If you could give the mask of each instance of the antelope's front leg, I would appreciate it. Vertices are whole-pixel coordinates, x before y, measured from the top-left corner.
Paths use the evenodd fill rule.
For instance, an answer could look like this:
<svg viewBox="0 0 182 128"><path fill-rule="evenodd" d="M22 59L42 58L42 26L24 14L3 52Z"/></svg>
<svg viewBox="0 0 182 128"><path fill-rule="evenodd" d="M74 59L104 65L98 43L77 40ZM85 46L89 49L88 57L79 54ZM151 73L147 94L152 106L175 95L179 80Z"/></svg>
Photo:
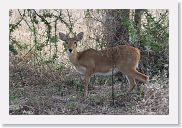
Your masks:
<svg viewBox="0 0 182 128"><path fill-rule="evenodd" d="M85 99L88 95L88 85L90 80L91 74L92 73L88 72L85 74L84 81L84 97Z"/></svg>

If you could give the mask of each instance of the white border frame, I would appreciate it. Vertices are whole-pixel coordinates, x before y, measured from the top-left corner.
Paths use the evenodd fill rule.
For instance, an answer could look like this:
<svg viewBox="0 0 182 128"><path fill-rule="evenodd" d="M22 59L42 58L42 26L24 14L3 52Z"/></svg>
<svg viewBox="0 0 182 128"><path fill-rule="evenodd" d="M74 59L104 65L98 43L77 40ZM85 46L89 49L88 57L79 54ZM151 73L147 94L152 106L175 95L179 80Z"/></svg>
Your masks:
<svg viewBox="0 0 182 128"><path fill-rule="evenodd" d="M136 0L75 0L53 0L48 3L47 1L43 0L4 0L4 5L2 0L0 7L0 33L1 37L0 58L1 61L0 66L1 73L0 74L1 81L0 82L0 88L1 100L0 107L2 104L1 115L3 124L178 124L178 6L177 1L173 0ZM39 9L44 8L48 9L59 8L64 9L68 8L73 9L126 9L169 9L169 115L9 115L9 68L9 28L9 9L23 9L26 8L30 8Z"/></svg>

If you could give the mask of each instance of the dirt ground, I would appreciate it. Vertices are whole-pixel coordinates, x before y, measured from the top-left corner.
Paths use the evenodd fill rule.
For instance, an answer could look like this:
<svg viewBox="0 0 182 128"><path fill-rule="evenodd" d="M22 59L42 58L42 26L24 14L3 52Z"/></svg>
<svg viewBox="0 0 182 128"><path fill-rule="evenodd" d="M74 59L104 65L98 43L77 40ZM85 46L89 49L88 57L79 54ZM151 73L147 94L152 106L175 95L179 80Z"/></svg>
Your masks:
<svg viewBox="0 0 182 128"><path fill-rule="evenodd" d="M70 70L68 67L61 71L55 70L50 66L49 68L45 67L47 66L35 65L28 63L18 63L15 59L10 57L9 70L9 114L12 115L165 115L169 114L169 93L168 78L163 74L150 78L150 82L149 86L144 85L141 83L137 83L138 85L131 94L127 94L128 85L124 77L118 75L114 77L114 103L113 105L112 91L111 80L111 76L105 77L101 77L93 76L90 83L89 90L89 95L87 99L83 100L83 89L82 82L79 75L75 70Z"/></svg>

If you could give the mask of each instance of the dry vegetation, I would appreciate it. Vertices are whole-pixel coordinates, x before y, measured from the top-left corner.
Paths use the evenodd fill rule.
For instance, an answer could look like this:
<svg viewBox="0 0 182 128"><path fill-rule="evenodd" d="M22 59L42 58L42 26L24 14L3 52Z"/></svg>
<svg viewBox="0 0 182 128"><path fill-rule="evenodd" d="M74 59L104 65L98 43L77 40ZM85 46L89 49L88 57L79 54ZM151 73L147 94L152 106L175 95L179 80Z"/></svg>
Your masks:
<svg viewBox="0 0 182 128"><path fill-rule="evenodd" d="M83 85L79 75L69 61L64 51L64 47L60 41L55 46L54 43L45 46L42 51L38 51L34 47L35 40L34 35L29 29L25 20L23 20L21 26L11 33L12 39L16 39L17 43L28 47L22 48L15 47L18 53L15 55L10 50L9 74L10 72L9 80L9 114L14 115L60 115L96 115L100 114L113 115L165 115L169 114L169 98L168 67L168 63L160 60L168 60L166 52L162 52L158 57L158 53L154 54L156 51L152 49L148 49L148 51L141 46L143 57L141 61L140 70L150 75L150 82L149 86L144 85L141 83L137 82L137 86L131 94L127 94L128 84L126 78L120 74L114 75L114 105L112 99L112 86L111 76L104 77L100 76L93 76L89 86L89 95L87 99L83 100ZM100 49L104 48L107 41L107 36L102 33L107 30L102 28L102 24L100 20L105 18L99 13L93 13L94 17L89 19L84 17L84 13L86 15L83 10L63 10L63 14L66 16L65 21L71 24L69 17L71 15L74 26L74 31L81 32L82 30L85 34L84 40L79 45L79 50L87 49L89 47ZM41 23L37 24L37 37L39 42L44 42L46 30L46 27ZM13 14L10 18L10 23L16 23L21 17L17 10L13 10ZM59 31L66 32L68 27L58 21L56 35ZM54 62L50 62L50 58L56 54L57 57L54 60ZM162 62L163 67L158 66L152 67L152 64L157 64ZM27 20L29 25L32 25L28 18ZM142 22L146 22L145 18ZM103 45L99 43L103 41ZM53 22L51 25L54 26Z"/></svg>

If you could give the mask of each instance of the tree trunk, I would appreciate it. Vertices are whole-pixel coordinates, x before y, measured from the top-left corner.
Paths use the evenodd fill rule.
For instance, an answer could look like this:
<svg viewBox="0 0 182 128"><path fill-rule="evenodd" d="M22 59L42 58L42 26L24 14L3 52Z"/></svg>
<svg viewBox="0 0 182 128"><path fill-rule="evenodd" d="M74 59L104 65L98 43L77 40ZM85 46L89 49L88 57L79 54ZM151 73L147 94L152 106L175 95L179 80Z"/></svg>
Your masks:
<svg viewBox="0 0 182 128"><path fill-rule="evenodd" d="M142 13L145 11L142 9L136 9L135 11L134 20L136 27L138 40L135 42L135 46L137 47L140 47L140 41L141 27L141 19Z"/></svg>
<svg viewBox="0 0 182 128"><path fill-rule="evenodd" d="M105 38L107 42L107 45L105 46L109 47L122 44L125 44L129 42L129 34L127 26L125 24L129 18L129 11L131 10L127 9L123 9L121 10L107 10L105 20L105 28L104 30L105 34Z"/></svg>

